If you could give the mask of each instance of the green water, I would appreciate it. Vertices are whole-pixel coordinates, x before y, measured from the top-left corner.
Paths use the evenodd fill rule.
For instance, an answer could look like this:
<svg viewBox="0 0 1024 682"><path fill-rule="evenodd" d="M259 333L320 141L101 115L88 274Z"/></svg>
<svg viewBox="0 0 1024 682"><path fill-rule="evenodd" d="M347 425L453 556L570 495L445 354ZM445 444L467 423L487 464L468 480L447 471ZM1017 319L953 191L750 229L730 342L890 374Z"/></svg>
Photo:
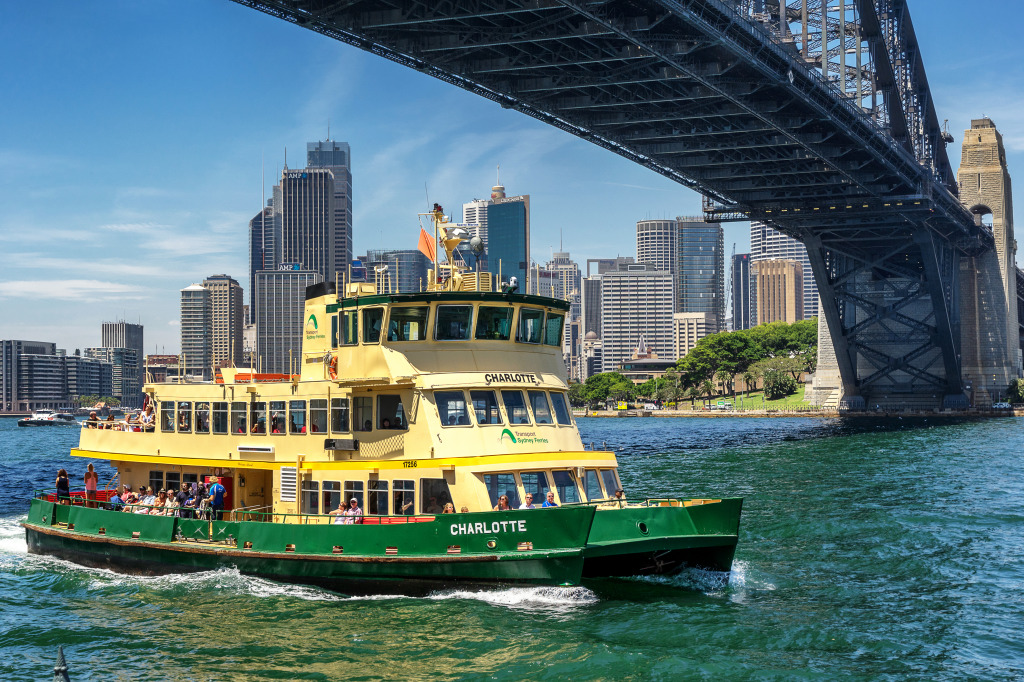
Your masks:
<svg viewBox="0 0 1024 682"><path fill-rule="evenodd" d="M1024 418L959 423L894 421L849 424L817 419L580 419L583 440L616 449L624 486L631 497L743 495L745 502L736 562L728 585L700 572L665 580L607 580L579 588L534 588L440 593L419 599L396 597L356 598L241 576L232 571L156 578L127 577L26 554L21 519L32 487L50 485L60 465L80 477L85 463L66 457L78 434L64 429L15 429L13 420L0 420L0 679L50 679L57 645L64 645L74 680L498 679L503 680L651 679L658 680L721 679L1007 680L1024 678L1024 430Z"/></svg>

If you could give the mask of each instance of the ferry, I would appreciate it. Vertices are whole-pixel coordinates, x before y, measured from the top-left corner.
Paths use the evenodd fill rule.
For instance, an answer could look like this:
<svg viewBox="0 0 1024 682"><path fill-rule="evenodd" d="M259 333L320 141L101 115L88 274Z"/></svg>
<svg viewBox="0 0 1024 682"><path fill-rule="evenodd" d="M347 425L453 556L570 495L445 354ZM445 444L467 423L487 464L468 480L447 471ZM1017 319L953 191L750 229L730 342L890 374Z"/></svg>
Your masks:
<svg viewBox="0 0 1024 682"><path fill-rule="evenodd" d="M25 524L29 551L129 573L156 574L236 567L240 572L276 580L319 585L345 593L372 591L411 593L464 584L576 585L589 578L673 573L689 566L728 573L738 539L741 498L632 499L623 492L615 453L585 448L570 408L562 345L568 301L517 292L514 280L498 285L491 273L470 271L455 249L469 235L436 208L425 216L434 237L421 227L421 240L433 261L426 287L416 293L393 293L373 282L323 282L307 288L297 373L273 376L246 369L221 368L213 382L147 383L143 388L156 423L120 422L112 428L84 428L74 458L109 461L123 484L171 490L215 480L224 486L223 511L209 519L107 510L108 489L90 507L78 492L64 505L49 490L35 493ZM357 516L339 514L350 507L360 511Z"/></svg>
<svg viewBox="0 0 1024 682"><path fill-rule="evenodd" d="M18 420L17 425L21 427L53 426L62 425L79 425L73 414L64 412L57 412L47 409L38 409L30 416Z"/></svg>

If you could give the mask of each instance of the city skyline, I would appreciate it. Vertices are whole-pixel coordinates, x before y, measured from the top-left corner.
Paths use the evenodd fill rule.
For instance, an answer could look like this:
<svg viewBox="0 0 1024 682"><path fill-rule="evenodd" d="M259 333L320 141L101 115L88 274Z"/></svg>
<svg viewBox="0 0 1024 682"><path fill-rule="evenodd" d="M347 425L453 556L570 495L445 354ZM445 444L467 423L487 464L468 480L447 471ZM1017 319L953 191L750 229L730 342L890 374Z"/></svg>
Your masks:
<svg viewBox="0 0 1024 682"><path fill-rule="evenodd" d="M634 255L635 221L699 213L700 197L641 167L524 116L417 73L227 2L181 8L173 3L87 7L69 3L13 7L0 31L8 63L20 65L0 76L14 106L4 114L12 137L0 142L0 171L6 210L0 225L7 247L0 259L0 303L5 311L0 337L52 341L69 351L98 344L102 319L134 320L146 326L146 352L178 349L178 290L217 271L247 282L247 227L280 175L287 146L291 167L303 166L306 143L328 137L352 143L354 252L376 248L415 248L415 213L436 200L457 217L458 205L486 196L501 163L501 183L531 197L531 256L543 264L562 242L576 261ZM983 19L1006 13L1003 3L983 2L970 7L945 1L911 6L938 109L956 139L949 156L958 162L960 138L972 119L988 114L1005 136L1011 176L1024 160L1024 50L1011 41L1011 23ZM725 250L748 251L748 223L725 224ZM957 35L989 35L984 43L950 39Z"/></svg>

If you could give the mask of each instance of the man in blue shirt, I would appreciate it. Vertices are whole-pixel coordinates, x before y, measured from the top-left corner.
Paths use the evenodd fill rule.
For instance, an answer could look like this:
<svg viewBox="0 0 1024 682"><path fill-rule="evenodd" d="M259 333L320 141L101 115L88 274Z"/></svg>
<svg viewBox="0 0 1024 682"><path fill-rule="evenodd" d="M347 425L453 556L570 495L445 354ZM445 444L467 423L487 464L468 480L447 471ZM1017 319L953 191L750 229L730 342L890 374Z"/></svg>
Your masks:
<svg viewBox="0 0 1024 682"><path fill-rule="evenodd" d="M542 507L546 508L551 507L555 507L559 506L555 502L554 491L547 491L546 498L542 505Z"/></svg>
<svg viewBox="0 0 1024 682"><path fill-rule="evenodd" d="M210 487L209 489L211 509L214 511L214 520L221 520L224 506L224 495L226 491L224 487L219 482L217 477L210 478Z"/></svg>

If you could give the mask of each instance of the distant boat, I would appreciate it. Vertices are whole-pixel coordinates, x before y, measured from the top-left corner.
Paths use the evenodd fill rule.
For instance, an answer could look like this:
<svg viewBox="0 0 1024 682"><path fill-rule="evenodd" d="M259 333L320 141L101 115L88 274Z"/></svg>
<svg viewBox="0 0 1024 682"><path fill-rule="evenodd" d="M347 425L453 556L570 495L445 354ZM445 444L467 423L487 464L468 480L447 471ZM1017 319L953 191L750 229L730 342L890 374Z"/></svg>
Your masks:
<svg viewBox="0 0 1024 682"><path fill-rule="evenodd" d="M40 409L35 412L29 417L21 419L17 423L19 427L44 426L71 425L79 424L72 413L57 412L47 409Z"/></svg>

